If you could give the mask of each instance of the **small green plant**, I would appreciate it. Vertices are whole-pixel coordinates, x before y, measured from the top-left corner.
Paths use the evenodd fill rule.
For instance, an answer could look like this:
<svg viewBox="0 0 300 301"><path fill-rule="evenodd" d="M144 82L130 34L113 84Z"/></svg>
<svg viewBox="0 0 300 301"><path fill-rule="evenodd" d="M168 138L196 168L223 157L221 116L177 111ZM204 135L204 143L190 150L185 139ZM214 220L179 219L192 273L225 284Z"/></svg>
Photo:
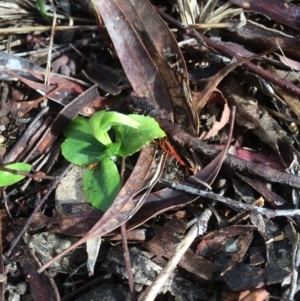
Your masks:
<svg viewBox="0 0 300 301"><path fill-rule="evenodd" d="M12 185L20 181L26 177L23 173L29 173L31 169L31 165L26 163L18 162L15 163L9 164L4 167L6 170L0 170L0 187L2 187ZM13 172L7 171L10 170L15 170L15 172Z"/></svg>
<svg viewBox="0 0 300 301"><path fill-rule="evenodd" d="M127 157L137 152L155 138L165 137L165 133L161 130L158 124L153 118L139 115L126 115L115 112L100 111L95 114L88 120L82 117L77 117L67 128L64 132L66 139L62 145L62 155L69 161L79 166L88 167L83 178L83 190L90 203L96 208L102 211L106 211L113 201L120 190L121 186L119 173L116 163L118 157ZM114 133L114 141L110 138L109 132L111 129Z"/></svg>

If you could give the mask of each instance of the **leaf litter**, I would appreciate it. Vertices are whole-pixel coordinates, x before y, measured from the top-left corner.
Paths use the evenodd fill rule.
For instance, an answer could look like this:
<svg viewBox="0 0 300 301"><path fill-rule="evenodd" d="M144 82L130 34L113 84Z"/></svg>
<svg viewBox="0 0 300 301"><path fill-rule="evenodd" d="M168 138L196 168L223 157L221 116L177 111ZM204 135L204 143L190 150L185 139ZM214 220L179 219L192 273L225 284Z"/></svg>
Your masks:
<svg viewBox="0 0 300 301"><path fill-rule="evenodd" d="M178 1L180 22L172 12L176 7L166 1L156 1L153 7L147 0L79 1L66 11L61 0L58 6L46 6L46 20L41 16L32 1L9 3L1 3L14 22L28 22L33 25L25 35L10 25L3 13L0 39L2 48L0 53L2 112L1 147L3 171L7 164L22 162L32 164L32 177L1 189L3 202L2 219L3 254L9 257L7 263L0 262L5 284L0 291L13 297L17 275L12 262L18 262L22 273L28 276L32 300L56 300L79 297L81 289L90 285L86 269L69 261L65 273L75 272L68 279L64 279L53 268L48 261L51 257L58 258L86 242L96 249L89 251L88 270L95 277L104 274L109 284L113 273L124 292L128 291L125 279L129 279L132 299L154 300L157 294L173 300L217 300L217 293L225 300L265 300L271 296L288 299L296 299L299 261L299 180L298 101L299 94L297 71L299 52L294 45L299 28L297 24L298 6L284 1L281 6L271 0L263 3L257 0L248 1L250 13L240 1L206 1L203 7L192 1ZM156 141L145 146L138 156L126 158L123 187L108 210L103 213L91 207L89 203L54 204L50 192L56 189L62 169L69 171L60 151L62 132L77 115L89 117L101 109L148 115L155 118L167 135L166 148ZM81 237L73 245L60 243L48 257L39 258L38 239L28 247L29 239L37 237L36 230L49 239L60 241L55 233ZM110 243L121 227L128 229L127 236L122 230L123 242L130 238L135 243L123 260L123 249ZM53 48L48 49L46 26L39 29L48 20L57 21ZM67 198L73 189L81 186L82 174L78 173L73 184L65 189ZM204 69L211 70L211 77L195 81L194 74L201 74ZM92 3L96 14L92 18L81 13ZM295 66L292 81L287 76L291 66ZM274 38L279 43L282 53L274 48ZM72 27L66 20L72 16L76 25ZM47 76L46 63L54 68ZM210 285L219 287L212 294L209 289ZM71 284L78 296L66 288ZM137 229L149 234L139 237ZM99 257L98 252L100 236L102 240ZM134 269L128 269L129 257ZM199 279L206 283L199 289ZM172 173L172 182L165 180ZM49 82L45 84L44 79L49 75ZM177 42L184 42L180 49Z"/></svg>

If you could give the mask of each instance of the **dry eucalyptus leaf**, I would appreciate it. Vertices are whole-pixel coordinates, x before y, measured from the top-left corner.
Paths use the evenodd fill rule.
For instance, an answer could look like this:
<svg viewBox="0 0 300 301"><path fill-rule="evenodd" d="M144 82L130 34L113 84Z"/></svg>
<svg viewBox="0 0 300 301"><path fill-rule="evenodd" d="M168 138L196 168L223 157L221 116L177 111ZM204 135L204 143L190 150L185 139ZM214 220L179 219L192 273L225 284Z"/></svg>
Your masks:
<svg viewBox="0 0 300 301"><path fill-rule="evenodd" d="M278 143L287 149L293 149L292 141L287 135L287 134L281 127L268 113L265 109L259 107L257 101L249 96L243 92L241 88L235 80L231 78L227 79L222 86L222 90L224 94L231 106L236 106L236 118L235 120L238 125L252 131L252 132L281 156L280 151L278 147Z"/></svg>
<svg viewBox="0 0 300 301"><path fill-rule="evenodd" d="M271 285L269 284L281 283L289 274L289 272L280 268L268 266L264 269L256 267L251 267L243 263L238 263L237 265L227 272L226 272L224 276L220 277L220 280L226 282L230 290L235 291L239 291L256 288L264 284Z"/></svg>
<svg viewBox="0 0 300 301"><path fill-rule="evenodd" d="M87 263L87 267L89 274L89 276L92 276L94 273L94 267L96 263L101 244L101 237L95 237L91 239L90 238L87 242L86 241L88 258Z"/></svg>

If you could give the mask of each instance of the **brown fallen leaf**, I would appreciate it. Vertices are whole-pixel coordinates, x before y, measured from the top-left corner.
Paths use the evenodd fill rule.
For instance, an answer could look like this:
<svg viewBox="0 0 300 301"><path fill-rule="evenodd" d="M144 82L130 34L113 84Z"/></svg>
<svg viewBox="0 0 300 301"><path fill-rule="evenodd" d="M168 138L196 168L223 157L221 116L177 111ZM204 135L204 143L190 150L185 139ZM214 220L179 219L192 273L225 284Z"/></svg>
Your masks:
<svg viewBox="0 0 300 301"><path fill-rule="evenodd" d="M116 95L120 94L122 90L115 84L103 78L97 73L94 70L87 67L86 68L81 70L81 72L85 78L87 78L89 81L98 86L104 91L112 95Z"/></svg>
<svg viewBox="0 0 300 301"><path fill-rule="evenodd" d="M47 228L48 230L53 232L71 236L83 236L88 233L88 232L99 220L103 214L100 212L95 213L91 213L92 207L90 206L89 210L82 210L81 214L77 216L64 216L58 215L54 217L48 217L41 213L37 213L33 222L31 223L30 228L32 230L38 230L42 228ZM23 219L17 222L18 225L23 226L27 219ZM74 206L76 207L76 203Z"/></svg>
<svg viewBox="0 0 300 301"><path fill-rule="evenodd" d="M299 102L297 98L296 98L291 94L279 87L275 87L276 92L285 100L288 105L292 110L295 114L298 120L300 120L300 111ZM268 69L273 73L276 75L280 75L280 71L271 66L269 66ZM287 77L287 74L285 74L285 77ZM297 77L296 80L298 80ZM295 74L294 72L293 74Z"/></svg>
<svg viewBox="0 0 300 301"><path fill-rule="evenodd" d="M189 84L187 70L185 60L173 35L169 29L156 12L148 0L141 1L139 0L129 0L135 8L138 15L143 23L144 28L150 37L151 43L155 46L158 56L149 48L149 52L153 60L157 66L167 88L169 94L174 114L174 122L191 135L197 135L199 126L197 114L193 104L189 90ZM151 47L148 42L147 47Z"/></svg>
<svg viewBox="0 0 300 301"><path fill-rule="evenodd" d="M226 240L231 237L246 234L256 229L256 227L244 225L233 225L235 226L231 226L220 229L220 230L209 233L203 237L202 236L202 241L198 244L197 249L197 254L201 255L205 257L211 256L215 254L221 250Z"/></svg>
<svg viewBox="0 0 300 301"><path fill-rule="evenodd" d="M288 36L284 34L279 31L275 31L270 28L266 27L262 27L258 24L247 19L247 24L238 29L234 32L226 31L222 31L221 36L230 41L236 41L240 44L245 45L251 43L252 47L250 48L259 51L257 52L272 48L279 44L282 50L286 56L294 58L299 60L300 54L297 41L297 37ZM225 43L233 51L238 54L244 56L248 52L250 57L253 53L243 50L241 50L241 46L237 45L233 46L233 42ZM229 22L231 26L236 28L239 21L235 20L230 20Z"/></svg>
<svg viewBox="0 0 300 301"><path fill-rule="evenodd" d="M247 252L251 242L254 236L253 232L250 232L239 236L238 241L237 239L238 248L239 248L232 256L230 261L221 273L221 276L225 274L228 271L233 268L236 264L240 262Z"/></svg>
<svg viewBox="0 0 300 301"><path fill-rule="evenodd" d="M227 271L224 275L219 277L219 281L225 281L231 291L239 291L256 288L264 284L270 284L281 283L285 277L286 277L291 273L279 267L272 267L268 266L263 269L256 267L252 267L246 264L242 263L238 263L238 264L234 266L231 270Z"/></svg>
<svg viewBox="0 0 300 301"><path fill-rule="evenodd" d="M31 248L21 239L19 243L19 247L21 251L19 256L13 259L20 265L23 272L26 277L26 280L29 284L31 293L33 300L58 301L60 301L60 297L59 292L54 281L52 277L50 277L48 273L41 275L38 274L37 269L41 266L40 262Z"/></svg>
<svg viewBox="0 0 300 301"><path fill-rule="evenodd" d="M237 293L231 293L222 301L262 301L266 300L269 296L270 294L264 289L256 289L252 291L246 290L248 291L244 291Z"/></svg>
<svg viewBox="0 0 300 301"><path fill-rule="evenodd" d="M218 85L225 77L226 76L237 67L246 63L256 58L259 58L265 54L270 52L274 49L272 49L258 55L254 55L245 59L242 59L236 62L229 64L216 73L216 74L209 79L209 81L202 90L202 91L195 93L193 97L193 102L195 106L198 113L199 114L202 110L209 100L212 94L216 89Z"/></svg>
<svg viewBox="0 0 300 301"><path fill-rule="evenodd" d="M172 218L171 223L168 223L163 227L153 225L153 228L156 234L156 236L151 240L145 243L144 246L148 251L154 254L158 257L157 261L161 260L163 264L162 258L166 258L170 259L174 254L177 246L181 241L174 232L174 230L169 228L169 224L171 224L176 220ZM188 249L184 256L180 259L179 266L183 268L189 272L203 279L207 280L211 280L216 272L218 271L217 266L203 257L195 254L191 249Z"/></svg>
<svg viewBox="0 0 300 301"><path fill-rule="evenodd" d="M261 1L259 0L250 0L246 1L240 0L230 0L230 2L243 8L249 10L255 11L267 16L271 19L299 30L300 29L299 20L298 20L300 12L299 7L296 5L287 1L281 0L282 1L270 0Z"/></svg>
<svg viewBox="0 0 300 301"><path fill-rule="evenodd" d="M287 135L287 134L280 126L268 113L265 109L259 107L257 101L246 94L242 90L240 86L233 78L230 78L225 80L222 84L222 90L228 101L232 105L237 106L236 122L238 125L251 131L265 143L268 145L282 158L278 145L279 144L286 149L293 150L293 143L291 139ZM283 159L282 160L285 166Z"/></svg>
<svg viewBox="0 0 300 301"><path fill-rule="evenodd" d="M209 100L207 103L207 105L216 103L225 105L224 106L224 107L220 121L216 121L213 125L211 129L207 132L206 131L202 132L199 138L200 140L204 140L208 139L218 133L218 131L224 127L227 123L230 117L230 110L227 101L224 97L221 91L217 89L215 89L215 90L211 95Z"/></svg>
<svg viewBox="0 0 300 301"><path fill-rule="evenodd" d="M26 278L29 283L30 287L30 291L32 295L33 300L57 301L61 301L58 290L52 277L51 278L47 272L42 275L38 274L37 270L40 266L40 263L35 254L28 246L24 245L22 249L24 252L21 257L18 258L17 261L21 267L23 272L26 276Z"/></svg>
<svg viewBox="0 0 300 301"><path fill-rule="evenodd" d="M84 91L83 87L76 82L70 81L60 77L58 74L52 74L49 80L51 85L49 86L42 84L44 78L45 70L39 66L14 55L0 52L0 67L1 71L0 80L6 81L15 80L16 77L30 87L35 90L44 95L50 92L58 86L65 85L60 91L51 96L52 100L64 105L68 104L70 101Z"/></svg>
<svg viewBox="0 0 300 301"><path fill-rule="evenodd" d="M242 299L240 300L243 301L263 301L267 299L270 295L265 289L257 289L252 291Z"/></svg>
<svg viewBox="0 0 300 301"><path fill-rule="evenodd" d="M182 32L196 39L200 43L213 48L218 52L228 57L235 58L240 62L242 58L235 52L225 46L227 45L219 40L217 41L206 36L194 30L190 27L185 24L183 24L171 17L169 15L158 9L156 10L162 18L177 28ZM300 90L297 86L286 80L275 76L268 72L262 68L250 62L246 61L244 63L246 67L249 71L254 73L260 76L266 80L276 85L277 85L296 96L300 96ZM296 52L298 48L298 44L296 40L294 42ZM278 48L276 46L273 50ZM251 39L251 45L253 42ZM269 51L266 52L269 53Z"/></svg>
<svg viewBox="0 0 300 301"><path fill-rule="evenodd" d="M277 170L284 170L284 166L276 154L264 155L260 153L254 151L254 150L241 147L237 147L231 146L228 152L236 157L247 161L259 163Z"/></svg>
<svg viewBox="0 0 300 301"><path fill-rule="evenodd" d="M248 177L242 175L238 173L236 173L237 176L247 183L254 189L260 193L273 207L274 208L278 208L276 207L284 206L281 208L291 208L292 210L292 205L290 204L284 199L272 191L268 189L265 185L256 179L252 179Z"/></svg>
<svg viewBox="0 0 300 301"><path fill-rule="evenodd" d="M279 59L281 63L282 63L289 68L294 70L295 71L300 71L300 63L298 61L291 59L290 59L285 56L281 56L283 55L276 54L276 55Z"/></svg>

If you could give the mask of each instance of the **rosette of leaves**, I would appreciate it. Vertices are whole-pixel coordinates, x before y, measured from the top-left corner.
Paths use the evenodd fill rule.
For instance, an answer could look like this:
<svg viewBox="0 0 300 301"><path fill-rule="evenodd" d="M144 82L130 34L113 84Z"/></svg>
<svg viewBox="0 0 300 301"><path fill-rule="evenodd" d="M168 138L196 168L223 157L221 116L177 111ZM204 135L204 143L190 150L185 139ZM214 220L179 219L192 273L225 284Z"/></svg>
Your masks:
<svg viewBox="0 0 300 301"><path fill-rule="evenodd" d="M66 139L61 147L63 156L69 161L77 165L87 168L83 178L83 190L90 203L96 208L102 211L106 211L112 203L120 190L121 186L119 172L116 163L118 157L127 157L137 152L144 146L154 139L164 137L165 134L153 118L134 114L130 115L126 115L115 112L100 111L93 115L90 120L78 116L67 128L64 132ZM110 139L114 136L114 140Z"/></svg>

